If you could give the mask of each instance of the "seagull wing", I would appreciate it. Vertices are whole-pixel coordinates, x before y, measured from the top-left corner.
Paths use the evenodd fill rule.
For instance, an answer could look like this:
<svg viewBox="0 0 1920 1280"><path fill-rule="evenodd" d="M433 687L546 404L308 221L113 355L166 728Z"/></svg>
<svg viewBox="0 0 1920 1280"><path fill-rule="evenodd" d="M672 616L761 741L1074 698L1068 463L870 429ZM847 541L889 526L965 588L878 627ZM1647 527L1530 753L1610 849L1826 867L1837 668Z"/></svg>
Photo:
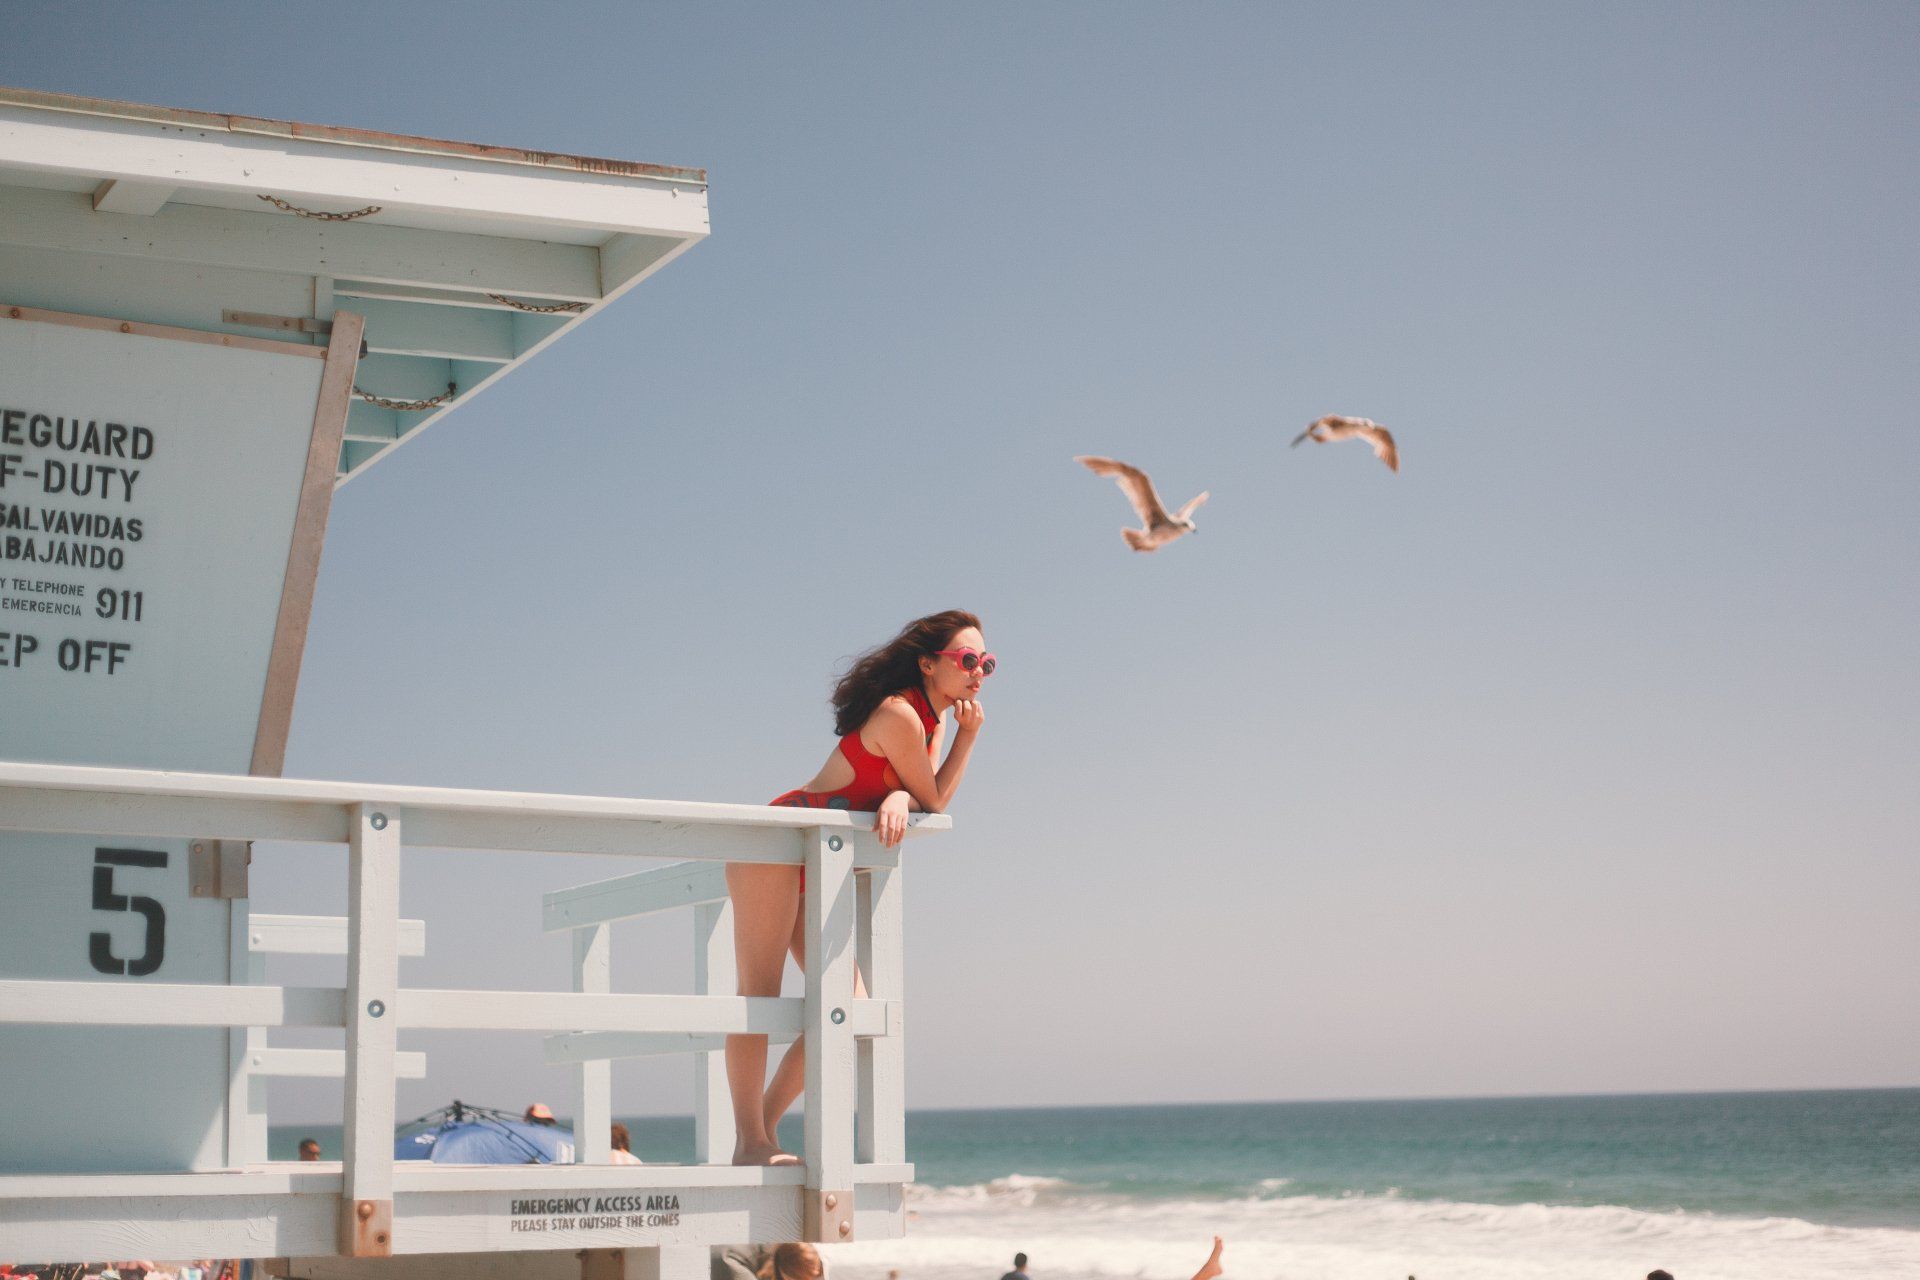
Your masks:
<svg viewBox="0 0 1920 1280"><path fill-rule="evenodd" d="M1183 520L1190 518L1193 512L1208 500L1211 491L1203 491L1201 494L1192 499L1176 513L1175 520Z"/></svg>
<svg viewBox="0 0 1920 1280"><path fill-rule="evenodd" d="M1108 458L1093 456L1076 456L1076 460L1098 475L1112 476L1126 495L1147 528L1168 522L1168 514L1146 473L1134 466Z"/></svg>
<svg viewBox="0 0 1920 1280"><path fill-rule="evenodd" d="M1384 427L1374 423L1370 423L1356 433L1371 445L1377 457L1388 465L1390 469L1397 473L1398 469L1397 447L1391 433Z"/></svg>

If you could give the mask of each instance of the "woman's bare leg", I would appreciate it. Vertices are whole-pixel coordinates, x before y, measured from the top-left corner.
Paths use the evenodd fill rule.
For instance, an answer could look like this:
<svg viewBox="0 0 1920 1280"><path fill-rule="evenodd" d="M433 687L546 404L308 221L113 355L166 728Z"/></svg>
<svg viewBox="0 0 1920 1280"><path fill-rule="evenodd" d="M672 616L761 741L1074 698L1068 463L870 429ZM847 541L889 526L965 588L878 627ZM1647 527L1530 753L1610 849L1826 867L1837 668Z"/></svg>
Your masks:
<svg viewBox="0 0 1920 1280"><path fill-rule="evenodd" d="M788 947L798 927L800 870L796 867L729 863L726 875L732 905L738 990L742 996L779 996ZM725 1054L737 1136L733 1164L758 1165L795 1162L795 1157L781 1151L765 1120L767 1039L765 1035L728 1035Z"/></svg>
<svg viewBox="0 0 1920 1280"><path fill-rule="evenodd" d="M804 1089L804 1035L793 1042L783 1057L765 1091L764 1116L765 1131L776 1138L779 1121ZM795 921L788 950L803 974L806 970L805 939L805 919L803 910ZM855 999L866 998L864 983L856 967L855 976Z"/></svg>
<svg viewBox="0 0 1920 1280"><path fill-rule="evenodd" d="M1222 1237L1214 1236L1212 1251L1207 1261L1192 1280L1213 1280L1224 1273L1222 1262L1223 1242Z"/></svg>

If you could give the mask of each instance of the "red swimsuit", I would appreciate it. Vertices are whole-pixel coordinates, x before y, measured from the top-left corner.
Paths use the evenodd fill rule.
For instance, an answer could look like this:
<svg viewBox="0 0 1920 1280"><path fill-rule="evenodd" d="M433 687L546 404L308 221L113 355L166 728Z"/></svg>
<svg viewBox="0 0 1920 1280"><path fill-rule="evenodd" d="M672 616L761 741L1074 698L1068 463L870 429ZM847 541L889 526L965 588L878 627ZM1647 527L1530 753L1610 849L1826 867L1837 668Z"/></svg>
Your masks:
<svg viewBox="0 0 1920 1280"><path fill-rule="evenodd" d="M855 770L852 780L837 790L822 792L794 789L769 802L772 806L822 808L868 812L876 810L890 792L901 789L899 778L884 757L865 749L857 729L841 738L837 748ZM934 736L941 718L934 713L923 690L911 686L901 694L920 716L931 758Z"/></svg>

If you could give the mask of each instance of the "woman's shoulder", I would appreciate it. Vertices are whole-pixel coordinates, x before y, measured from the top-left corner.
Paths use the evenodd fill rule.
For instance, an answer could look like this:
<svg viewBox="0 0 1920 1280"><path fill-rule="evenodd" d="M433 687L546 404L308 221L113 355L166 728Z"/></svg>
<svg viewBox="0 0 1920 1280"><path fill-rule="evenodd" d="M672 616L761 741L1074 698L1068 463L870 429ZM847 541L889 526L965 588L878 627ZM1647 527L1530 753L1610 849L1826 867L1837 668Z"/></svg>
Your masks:
<svg viewBox="0 0 1920 1280"><path fill-rule="evenodd" d="M878 730L899 727L911 727L917 734L921 725L921 717L908 692L889 694L871 714L863 727Z"/></svg>

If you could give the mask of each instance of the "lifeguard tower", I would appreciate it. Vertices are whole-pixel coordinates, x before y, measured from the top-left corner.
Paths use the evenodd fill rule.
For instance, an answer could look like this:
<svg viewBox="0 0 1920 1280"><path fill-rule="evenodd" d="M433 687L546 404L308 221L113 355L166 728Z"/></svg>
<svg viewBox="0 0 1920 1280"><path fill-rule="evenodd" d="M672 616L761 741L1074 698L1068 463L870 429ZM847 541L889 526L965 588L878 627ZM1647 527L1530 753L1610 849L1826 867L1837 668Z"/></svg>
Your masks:
<svg viewBox="0 0 1920 1280"><path fill-rule="evenodd" d="M287 1276L698 1277L712 1244L889 1237L904 1229L901 861L847 813L664 801L418 788L279 777L332 493L693 246L708 232L705 172L0 89L0 939L0 1260L250 1257ZM663 861L530 902L529 925L572 935L574 990L548 993L401 988L397 958L419 952L433 923L398 919L399 859L413 847ZM395 1080L429 1068L400 1044L410 1029L539 1032L549 1061L576 1064L574 1164L495 1166L394 1162ZM810 963L804 998L736 998L723 874L727 861L804 864ZM726 1033L806 1036L804 1166L737 1169L720 1051ZM609 1164L610 1060L665 1052L693 1058L698 1165ZM348 910L342 918L249 913L249 847L255 839L348 846ZM608 975L612 924L671 909L691 912L696 979L692 994L613 993ZM336 1163L269 1163L265 1079L338 1076L343 1091L344 1159ZM277 952L344 956L340 987L266 986L260 957ZM340 1028L341 1049L277 1048L268 1029ZM853 999L856 966L871 996Z"/></svg>

